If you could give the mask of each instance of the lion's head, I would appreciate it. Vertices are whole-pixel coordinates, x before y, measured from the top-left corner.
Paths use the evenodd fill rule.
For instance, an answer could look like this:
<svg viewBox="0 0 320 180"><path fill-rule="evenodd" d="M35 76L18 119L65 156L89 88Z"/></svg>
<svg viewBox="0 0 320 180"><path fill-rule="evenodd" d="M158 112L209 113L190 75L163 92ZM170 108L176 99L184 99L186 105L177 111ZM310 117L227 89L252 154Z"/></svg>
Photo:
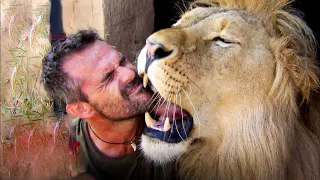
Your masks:
<svg viewBox="0 0 320 180"><path fill-rule="evenodd" d="M313 109L312 115L309 107L310 97L319 86L318 73L315 58L315 41L311 31L304 22L287 6L288 2L284 0L204 0L193 3L191 9L183 15L179 21L170 28L159 31L150 36L138 58L138 73L144 77L144 83L151 82L153 88L161 98L154 98L159 102L151 112L146 114L146 123L149 128L146 129L142 138L142 148L146 156L155 162L162 163L178 158L181 176L189 178L202 179L291 179L319 179L319 127L319 114Z"/></svg>

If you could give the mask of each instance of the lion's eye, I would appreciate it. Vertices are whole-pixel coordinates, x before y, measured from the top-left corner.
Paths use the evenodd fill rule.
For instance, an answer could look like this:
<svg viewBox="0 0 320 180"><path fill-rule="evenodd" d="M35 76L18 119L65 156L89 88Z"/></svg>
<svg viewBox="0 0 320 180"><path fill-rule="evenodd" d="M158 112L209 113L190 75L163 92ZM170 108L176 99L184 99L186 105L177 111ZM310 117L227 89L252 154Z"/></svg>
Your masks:
<svg viewBox="0 0 320 180"><path fill-rule="evenodd" d="M220 37L215 37L212 41L219 46L224 47L228 47L232 45L232 42L227 40Z"/></svg>

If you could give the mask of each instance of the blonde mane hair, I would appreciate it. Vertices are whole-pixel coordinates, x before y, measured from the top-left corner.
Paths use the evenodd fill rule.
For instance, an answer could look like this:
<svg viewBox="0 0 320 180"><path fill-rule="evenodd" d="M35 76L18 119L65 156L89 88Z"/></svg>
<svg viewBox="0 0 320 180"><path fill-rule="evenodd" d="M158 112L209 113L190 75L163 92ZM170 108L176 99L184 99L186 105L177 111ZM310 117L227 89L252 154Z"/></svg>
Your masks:
<svg viewBox="0 0 320 180"><path fill-rule="evenodd" d="M193 3L190 7L215 7L223 9L242 9L248 13L254 15L262 20L272 38L270 44L276 63L275 78L268 96L268 100L262 104L251 104L234 118L237 127L230 132L225 131L225 136L219 142L213 141L204 141L190 147L189 151L181 157L181 168L180 175L189 179L224 179L320 179L320 153L319 149L320 129L320 108L316 102L320 99L317 91L319 87L319 69L316 63L316 41L311 30L299 16L297 12L288 6L291 2L284 0L200 0ZM208 174L208 170L213 172Z"/></svg>

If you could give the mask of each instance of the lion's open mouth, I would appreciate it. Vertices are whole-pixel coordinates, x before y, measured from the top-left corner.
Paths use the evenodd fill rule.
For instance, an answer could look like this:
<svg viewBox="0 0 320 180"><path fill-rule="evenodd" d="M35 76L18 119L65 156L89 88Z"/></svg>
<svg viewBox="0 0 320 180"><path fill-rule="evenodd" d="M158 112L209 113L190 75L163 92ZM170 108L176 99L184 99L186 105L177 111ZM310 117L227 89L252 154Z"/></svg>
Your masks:
<svg viewBox="0 0 320 180"><path fill-rule="evenodd" d="M147 126L144 130L144 134L168 143L177 143L181 141L186 139L191 133L193 125L193 119L191 115L180 107L176 105L162 99L163 100L157 100L159 101L155 107L153 107L152 111L145 113L145 121ZM150 82L148 83L152 88L152 89L156 94L156 90Z"/></svg>

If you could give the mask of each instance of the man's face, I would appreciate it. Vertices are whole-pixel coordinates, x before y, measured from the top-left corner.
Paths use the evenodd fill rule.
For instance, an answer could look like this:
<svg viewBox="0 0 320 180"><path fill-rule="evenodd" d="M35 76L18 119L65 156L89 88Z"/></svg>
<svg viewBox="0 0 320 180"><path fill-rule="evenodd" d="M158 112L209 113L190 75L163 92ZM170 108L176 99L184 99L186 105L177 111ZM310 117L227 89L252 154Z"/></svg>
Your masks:
<svg viewBox="0 0 320 180"><path fill-rule="evenodd" d="M87 95L89 103L94 106L97 112L111 120L122 120L134 117L140 114L144 114L149 106L149 101L152 95L150 91L142 87L142 79L136 75L136 69L121 53L105 42L96 40L94 43L80 51L73 53L66 57L67 59L63 65L63 69L70 77L81 83L81 89L84 94Z"/></svg>

